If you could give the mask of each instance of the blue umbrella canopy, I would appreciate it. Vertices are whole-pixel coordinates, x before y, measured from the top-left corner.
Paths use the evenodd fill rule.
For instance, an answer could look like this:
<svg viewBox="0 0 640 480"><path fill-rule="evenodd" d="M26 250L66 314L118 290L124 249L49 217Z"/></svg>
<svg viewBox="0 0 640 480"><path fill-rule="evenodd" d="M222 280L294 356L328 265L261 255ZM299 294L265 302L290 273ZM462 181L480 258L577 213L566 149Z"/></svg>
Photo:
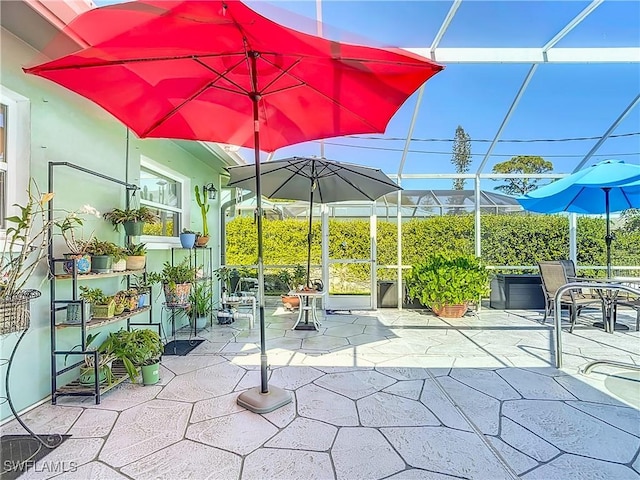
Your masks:
<svg viewBox="0 0 640 480"><path fill-rule="evenodd" d="M527 210L543 213L550 213L569 212L587 214L606 214L606 220L607 276L611 278L611 243L613 239L610 230L610 213L625 210L631 208L640 208L640 165L627 163L616 160L606 160L580 171L537 189L517 199L520 204Z"/></svg>
<svg viewBox="0 0 640 480"><path fill-rule="evenodd" d="M626 163L622 161L612 160L606 160L580 171L537 189L517 199L526 210L544 213L570 212L588 214L600 214L607 213L606 192L609 192L609 212L615 212L625 210L629 208L640 208L640 165Z"/></svg>

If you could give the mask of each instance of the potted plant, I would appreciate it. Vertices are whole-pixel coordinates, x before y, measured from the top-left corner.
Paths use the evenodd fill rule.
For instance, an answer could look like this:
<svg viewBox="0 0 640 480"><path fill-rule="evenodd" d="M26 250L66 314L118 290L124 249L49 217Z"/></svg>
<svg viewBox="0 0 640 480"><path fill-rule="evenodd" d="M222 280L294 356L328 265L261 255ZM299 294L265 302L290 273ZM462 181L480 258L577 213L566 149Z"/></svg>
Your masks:
<svg viewBox="0 0 640 480"><path fill-rule="evenodd" d="M207 219L207 215L209 211L210 207L208 204L208 196L203 188L202 195L197 184L195 187L195 194L197 203L200 208L202 219L202 234L197 234L196 241L196 246L201 247L205 246L209 240L209 233Z"/></svg>
<svg viewBox="0 0 640 480"><path fill-rule="evenodd" d="M136 354L131 348L129 340L130 337L133 332L122 329L116 332L111 332L98 349L99 352L108 352L117 360L121 361L131 381L135 383L139 373L135 365L133 360Z"/></svg>
<svg viewBox="0 0 640 480"><path fill-rule="evenodd" d="M290 293L302 288L306 281L306 269L301 265L296 265L293 270L283 269L278 272L277 277L280 282L286 285L289 290L287 293L281 295L283 305L286 309L291 310L299 308L299 297Z"/></svg>
<svg viewBox="0 0 640 480"><path fill-rule="evenodd" d="M159 366L160 359L163 353L163 344L159 335L154 331L147 329L141 329L129 331L122 329L118 331L111 333L103 343L100 348L112 352L114 357L122 362L131 381L135 383L140 374L139 369L141 370L144 384L149 385L157 383L159 379Z"/></svg>
<svg viewBox="0 0 640 480"><path fill-rule="evenodd" d="M130 236L137 236L142 235L144 223L154 224L159 221L159 217L148 207L142 206L137 209L122 209L116 208L108 212L104 213L103 217L114 225L114 229L117 231L120 225L124 225L125 233Z"/></svg>
<svg viewBox="0 0 640 480"><path fill-rule="evenodd" d="M112 363L117 357L107 344L104 343L93 351L97 353L88 353L84 355L84 363L80 368L80 374L78 380L81 385L93 385L96 381L96 368L98 373L98 385L107 382L110 384L114 382L114 376L112 372ZM99 334L88 334L86 340L85 345L88 351L91 344L97 339ZM71 352L82 346L76 344L71 350ZM68 358L71 353L65 354L65 365Z"/></svg>
<svg viewBox="0 0 640 480"><path fill-rule="evenodd" d="M489 290L489 273L478 258L471 256L447 256L439 254L428 257L424 261L413 266L407 277L407 284L408 294L411 299L416 299L422 304L431 308L436 315L454 318L462 317L466 313L469 302L478 302Z"/></svg>
<svg viewBox="0 0 640 480"><path fill-rule="evenodd" d="M144 269L146 262L146 252L147 254L146 244L142 243L137 244L131 243L125 248L126 258L126 270L140 270Z"/></svg>
<svg viewBox="0 0 640 480"><path fill-rule="evenodd" d="M138 298L138 303L137 308L141 308L148 304L150 297L152 281L151 283L146 276L132 275L132 288L137 292Z"/></svg>
<svg viewBox="0 0 640 480"><path fill-rule="evenodd" d="M94 237L86 246L86 253L91 254L91 271L97 273L110 273L112 270L114 258L117 255L121 255L121 248L114 243L109 241L101 241Z"/></svg>
<svg viewBox="0 0 640 480"><path fill-rule="evenodd" d="M112 318L115 314L116 303L113 296L108 296L99 288L90 288L86 286L80 286L80 298L91 305L90 309L91 313L94 318Z"/></svg>
<svg viewBox="0 0 640 480"><path fill-rule="evenodd" d="M42 259L47 255L47 237L46 232L51 223L47 219L49 202L53 197L53 193L41 193L34 182L30 182L27 192L28 200L25 206L16 205L19 209L19 215L10 216L5 219L7 223L0 259L0 334L28 329L30 323L29 304L30 300L41 296L38 290L25 288L27 283Z"/></svg>
<svg viewBox="0 0 640 480"><path fill-rule="evenodd" d="M190 321L193 322L195 317L195 328L200 329L205 327L209 316L212 310L213 291L209 282L199 282L192 287L189 299L191 314Z"/></svg>
<svg viewBox="0 0 640 480"><path fill-rule="evenodd" d="M118 245L114 243L112 245L112 251L111 255L113 259L112 264L112 272L122 272L126 270L127 260L128 255L127 253L127 249Z"/></svg>
<svg viewBox="0 0 640 480"><path fill-rule="evenodd" d="M121 315L125 310L128 305L128 296L127 292L123 290L124 291L119 291L113 295L113 300L115 304L114 311L114 315Z"/></svg>
<svg viewBox="0 0 640 480"><path fill-rule="evenodd" d="M163 264L163 268L161 272L152 272L147 275L148 282L152 283L162 283L164 292L166 304L174 306L179 305L187 305L192 283L195 279L196 269L189 264L189 259L186 258L181 262L173 266L168 260Z"/></svg>
<svg viewBox="0 0 640 480"><path fill-rule="evenodd" d="M58 227L69 252L62 253L66 260L63 264L63 270L67 273L73 273L74 267L78 274L85 274L91 272L91 257L87 250L88 246L95 236L93 231L89 234L87 239L84 239L82 229L84 225L84 221L81 215L88 214L100 217L100 213L94 208L88 205L86 205L77 212L71 212L62 219L54 221L54 225ZM81 231L78 235L77 231L78 227Z"/></svg>
<svg viewBox="0 0 640 480"><path fill-rule="evenodd" d="M151 385L156 384L159 380L159 366L161 357L164 352L164 346L160 337L157 332L149 329L139 329L129 332L126 342L128 357L135 367L139 367L141 369L143 385Z"/></svg>
<svg viewBox="0 0 640 480"><path fill-rule="evenodd" d="M182 248L189 249L193 248L195 243L196 237L196 232L189 230L185 228L179 236Z"/></svg>
<svg viewBox="0 0 640 480"><path fill-rule="evenodd" d="M123 291L125 299L125 306L124 311L128 311L130 312L138 309L139 302L139 298L140 294L138 292L137 288L133 287Z"/></svg>

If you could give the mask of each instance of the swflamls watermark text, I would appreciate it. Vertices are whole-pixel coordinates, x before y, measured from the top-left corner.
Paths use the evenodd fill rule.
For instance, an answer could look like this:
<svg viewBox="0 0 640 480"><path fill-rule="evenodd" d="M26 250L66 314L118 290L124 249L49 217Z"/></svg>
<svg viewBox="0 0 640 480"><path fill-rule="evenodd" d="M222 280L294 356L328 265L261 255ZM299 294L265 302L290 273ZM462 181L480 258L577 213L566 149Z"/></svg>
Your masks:
<svg viewBox="0 0 640 480"><path fill-rule="evenodd" d="M54 473L75 472L78 468L78 463L71 461L49 461L43 460L37 461L29 460L25 461L3 460L3 469L5 472L14 471L19 471L24 472L28 470L37 472Z"/></svg>

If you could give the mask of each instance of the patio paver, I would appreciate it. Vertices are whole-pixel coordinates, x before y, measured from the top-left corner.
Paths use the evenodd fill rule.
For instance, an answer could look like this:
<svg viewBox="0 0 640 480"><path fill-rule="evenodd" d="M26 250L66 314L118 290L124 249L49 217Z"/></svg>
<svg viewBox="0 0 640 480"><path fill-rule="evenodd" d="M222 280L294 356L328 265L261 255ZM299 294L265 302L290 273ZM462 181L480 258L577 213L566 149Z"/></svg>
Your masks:
<svg viewBox="0 0 640 480"><path fill-rule="evenodd" d="M321 332L290 331L296 314L267 310L267 323L274 319L268 341L270 383L291 391L293 402L269 414L256 415L237 405L237 394L260 383L260 358L255 345L257 326L250 332L245 320L226 326L214 325L197 333L205 342L185 357L164 357L159 385L145 387L125 383L105 395L97 407L90 399L60 398L58 406L42 405L25 414L23 419L39 433L67 433L73 436L44 459L63 467L63 472L31 469L23 478L116 479L187 478L262 479L463 479L640 479L640 387L628 382L624 395L613 394L610 373L623 372L621 368L599 367L587 376L578 370L594 358L618 358L640 364L640 335L633 330L608 334L592 327L592 316L581 317L573 334L564 333L565 367L559 370L553 367L551 326L538 323L542 312L483 310L460 320L436 318L422 311L383 310L325 317ZM23 433L15 421L3 426L3 434ZM632 325L636 316L621 311L621 320Z"/></svg>

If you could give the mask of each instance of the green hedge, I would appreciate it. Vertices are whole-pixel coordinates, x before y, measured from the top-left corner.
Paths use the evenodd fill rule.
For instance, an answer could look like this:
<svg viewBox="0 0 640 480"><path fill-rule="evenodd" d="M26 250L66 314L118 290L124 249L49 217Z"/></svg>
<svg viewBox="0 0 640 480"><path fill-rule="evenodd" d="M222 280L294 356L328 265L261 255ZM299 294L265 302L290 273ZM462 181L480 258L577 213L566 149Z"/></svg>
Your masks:
<svg viewBox="0 0 640 480"><path fill-rule="evenodd" d="M534 265L541 260L569 257L568 218L558 215L482 215L482 261L489 265ZM419 263L427 254L474 254L474 215L454 215L407 221L402 227L403 245L402 257L404 266ZM303 219L264 220L264 261L266 265L285 265L306 264L308 222ZM331 258L369 258L369 222L362 220L331 220L329 226L330 237L329 248ZM227 263L231 265L255 264L257 256L256 226L251 218L241 217L227 223ZM606 261L604 236L605 224L603 218L578 218L577 240L578 244L578 264L583 265L604 265ZM640 232L627 232L618 229L612 245L612 257L614 265L640 265ZM377 265L395 265L397 261L396 245L397 228L395 223L379 220L377 226ZM313 223L312 263L320 264L321 256L321 229L319 220ZM358 278L366 274L361 265L350 265L348 269ZM393 279L396 271L382 269L377 276L381 279Z"/></svg>

